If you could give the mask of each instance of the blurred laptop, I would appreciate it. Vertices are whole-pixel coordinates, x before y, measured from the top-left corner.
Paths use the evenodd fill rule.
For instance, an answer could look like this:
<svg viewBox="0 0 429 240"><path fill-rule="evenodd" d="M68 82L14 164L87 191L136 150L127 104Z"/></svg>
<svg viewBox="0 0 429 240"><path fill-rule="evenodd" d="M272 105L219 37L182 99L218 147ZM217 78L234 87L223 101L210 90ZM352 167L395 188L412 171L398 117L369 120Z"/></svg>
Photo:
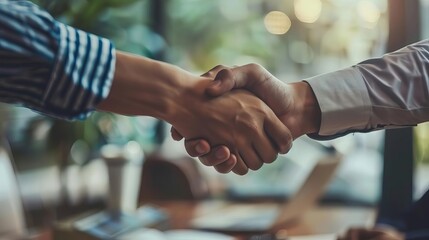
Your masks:
<svg viewBox="0 0 429 240"><path fill-rule="evenodd" d="M228 203L214 212L203 215L193 219L191 226L198 229L241 232L261 232L276 228L278 225L286 223L301 216L306 211L316 204L334 174L337 167L341 161L342 157L334 148L330 148L329 154L322 157L314 166L303 183L295 194L290 198L284 197L283 203Z"/></svg>

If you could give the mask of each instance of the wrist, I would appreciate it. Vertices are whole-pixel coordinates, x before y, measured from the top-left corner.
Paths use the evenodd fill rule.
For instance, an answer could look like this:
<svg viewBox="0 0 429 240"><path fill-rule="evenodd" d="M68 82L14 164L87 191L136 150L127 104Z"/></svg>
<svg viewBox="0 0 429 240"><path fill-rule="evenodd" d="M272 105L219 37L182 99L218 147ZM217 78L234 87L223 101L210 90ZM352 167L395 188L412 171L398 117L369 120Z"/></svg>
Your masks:
<svg viewBox="0 0 429 240"><path fill-rule="evenodd" d="M303 81L303 82L292 83L291 86L293 90L294 94L295 109L300 116L299 118L301 122L297 123L303 125L300 127L301 131L299 135L315 133L319 132L321 120L321 111L316 97L314 93L309 84Z"/></svg>

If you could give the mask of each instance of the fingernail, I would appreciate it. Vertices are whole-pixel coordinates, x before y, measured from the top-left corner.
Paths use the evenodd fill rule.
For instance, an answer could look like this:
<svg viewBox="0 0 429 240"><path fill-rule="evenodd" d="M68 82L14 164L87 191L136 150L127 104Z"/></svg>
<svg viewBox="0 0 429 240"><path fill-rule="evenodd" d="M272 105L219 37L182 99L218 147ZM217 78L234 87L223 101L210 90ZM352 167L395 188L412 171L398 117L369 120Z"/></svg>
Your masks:
<svg viewBox="0 0 429 240"><path fill-rule="evenodd" d="M199 143L199 144L196 145L195 150L198 152L196 153L202 154L206 153L205 152L203 145Z"/></svg>
<svg viewBox="0 0 429 240"><path fill-rule="evenodd" d="M218 149L215 154L216 158L219 159L224 159L226 156L225 151L221 150L223 149Z"/></svg>

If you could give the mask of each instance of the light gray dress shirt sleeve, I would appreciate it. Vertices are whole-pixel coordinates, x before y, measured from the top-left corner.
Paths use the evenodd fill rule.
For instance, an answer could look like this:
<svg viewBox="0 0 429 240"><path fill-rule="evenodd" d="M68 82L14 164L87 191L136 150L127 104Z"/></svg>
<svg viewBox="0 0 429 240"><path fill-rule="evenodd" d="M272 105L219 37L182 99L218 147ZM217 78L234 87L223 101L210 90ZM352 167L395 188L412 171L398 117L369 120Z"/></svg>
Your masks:
<svg viewBox="0 0 429 240"><path fill-rule="evenodd" d="M346 69L317 76L304 80L309 83L314 92L321 109L321 126L318 134L311 135L311 137L321 139L332 139L353 132L366 132L381 129L414 125L429 120L429 39L409 45L397 51L387 54L382 57L368 60Z"/></svg>

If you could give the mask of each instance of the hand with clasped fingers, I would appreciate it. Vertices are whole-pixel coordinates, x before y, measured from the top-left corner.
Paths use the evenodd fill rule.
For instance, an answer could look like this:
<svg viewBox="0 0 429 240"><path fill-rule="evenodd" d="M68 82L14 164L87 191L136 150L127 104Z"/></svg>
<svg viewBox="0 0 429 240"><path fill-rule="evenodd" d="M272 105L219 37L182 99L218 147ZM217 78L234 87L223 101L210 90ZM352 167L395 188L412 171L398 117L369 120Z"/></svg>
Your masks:
<svg viewBox="0 0 429 240"><path fill-rule="evenodd" d="M318 132L320 125L320 109L316 99L309 85L305 82L300 82L287 84L279 80L258 64L250 64L231 68L223 66L217 66L202 76L214 78L205 90L206 95L214 98L242 89L251 92L267 104L281 121L291 132L292 138L288 144L289 149L292 145L292 141L302 135L312 133ZM235 162L235 153L230 151L227 146L211 142L205 138L187 138L185 135L185 146L188 153L192 156L199 157L200 161L209 166L214 166L216 170L223 173L229 171ZM172 130L172 135L175 140L181 140L184 136L173 127ZM254 166L255 164L251 158L243 160L246 165ZM272 161L264 161L264 163L269 163Z"/></svg>

